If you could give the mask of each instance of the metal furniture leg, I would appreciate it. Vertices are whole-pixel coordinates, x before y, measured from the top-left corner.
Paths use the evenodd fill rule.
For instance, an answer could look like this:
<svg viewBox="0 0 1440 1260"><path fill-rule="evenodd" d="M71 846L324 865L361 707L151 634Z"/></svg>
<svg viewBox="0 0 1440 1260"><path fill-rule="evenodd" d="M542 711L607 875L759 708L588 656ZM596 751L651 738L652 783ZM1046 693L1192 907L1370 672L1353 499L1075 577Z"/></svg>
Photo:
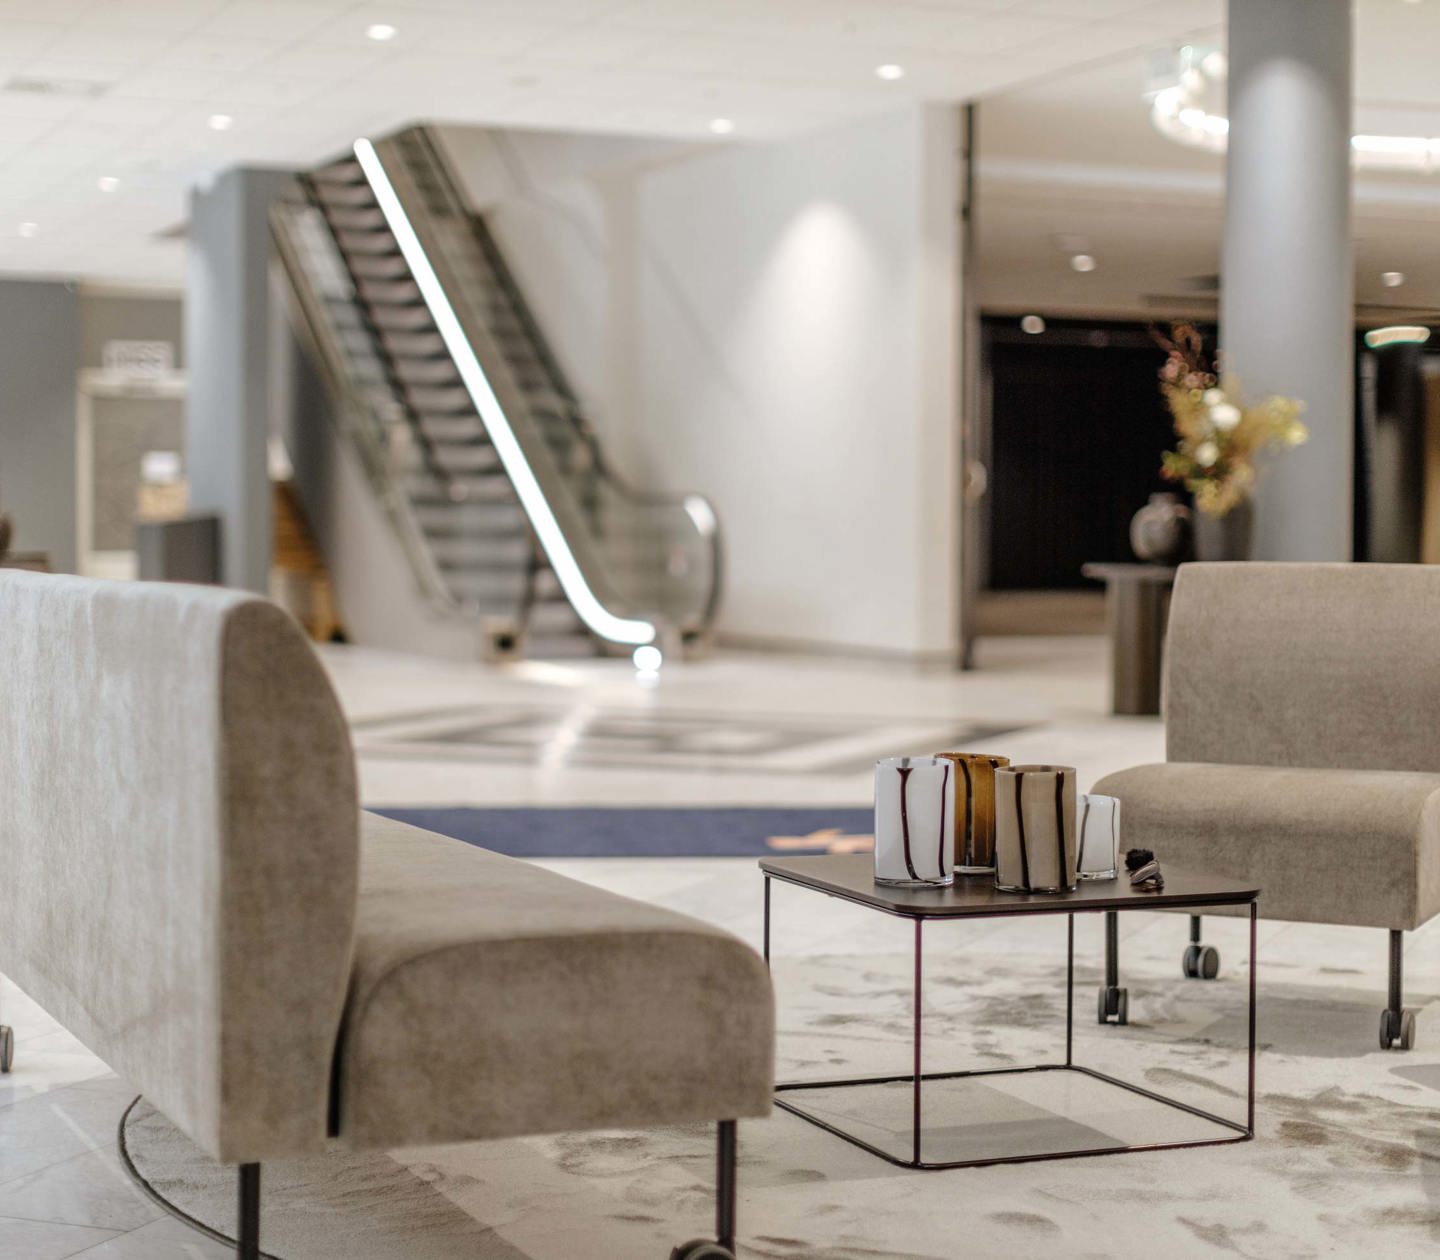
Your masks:
<svg viewBox="0 0 1440 1260"><path fill-rule="evenodd" d="M238 1184L238 1218L236 1256L238 1260L259 1260L261 1166L257 1163L240 1165Z"/></svg>
<svg viewBox="0 0 1440 1260"><path fill-rule="evenodd" d="M1211 980L1217 978L1220 966L1220 956L1216 947L1201 944L1201 915L1190 915L1190 943L1185 951L1182 962L1182 972L1188 978Z"/></svg>
<svg viewBox="0 0 1440 1260"><path fill-rule="evenodd" d="M1388 1006L1382 1013L1379 1040L1382 1049L1410 1050L1415 1042L1415 1012L1403 1006L1403 951L1404 933L1399 930L1390 930L1389 938Z"/></svg>
<svg viewBox="0 0 1440 1260"><path fill-rule="evenodd" d="M1097 1017L1100 1024L1124 1025L1128 1023L1128 989L1119 987L1118 960L1118 911L1106 911L1104 916L1105 924L1105 984L1099 992Z"/></svg>
<svg viewBox="0 0 1440 1260"><path fill-rule="evenodd" d="M738 1142L737 1121L719 1121L717 1149L716 1210L716 1240L698 1239L677 1246L672 1250L670 1260L735 1260Z"/></svg>
<svg viewBox="0 0 1440 1260"><path fill-rule="evenodd" d="M720 1246L734 1252L735 1245L738 1187L737 1171L738 1155L738 1130L737 1121L721 1121L718 1128L717 1159L717 1238Z"/></svg>

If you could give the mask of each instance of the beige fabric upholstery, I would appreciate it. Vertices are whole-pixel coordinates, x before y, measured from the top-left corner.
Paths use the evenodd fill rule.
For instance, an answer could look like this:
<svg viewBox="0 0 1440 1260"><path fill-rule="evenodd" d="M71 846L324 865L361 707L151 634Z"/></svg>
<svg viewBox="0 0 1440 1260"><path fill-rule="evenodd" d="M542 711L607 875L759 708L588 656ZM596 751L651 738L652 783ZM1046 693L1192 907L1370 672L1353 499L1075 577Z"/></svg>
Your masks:
<svg viewBox="0 0 1440 1260"><path fill-rule="evenodd" d="M762 958L733 936L695 920L595 889L540 868L376 816L364 815L355 967L338 1076L339 1137L349 1146L375 1148L586 1128L642 1125L763 1115L769 1111L773 1071L773 999Z"/></svg>
<svg viewBox="0 0 1440 1260"><path fill-rule="evenodd" d="M215 1157L232 1162L311 1152L324 1145L332 1052L350 965L356 882L356 789L347 729L324 673L296 624L266 601L212 588L92 581L0 570L0 968Z"/></svg>
<svg viewBox="0 0 1440 1260"><path fill-rule="evenodd" d="M1166 652L1167 761L1440 772L1440 566L1250 563L1184 565L1179 571L1171 607Z"/></svg>
<svg viewBox="0 0 1440 1260"><path fill-rule="evenodd" d="M324 673L296 623L261 599L212 588L105 582L0 572L0 967L210 1154L226 1162L256 1162L317 1151L333 1132L357 1147L388 1147L570 1129L740 1118L768 1111L773 1075L773 1013L768 973L756 952L723 931L422 830L366 816L363 867L353 759L346 724Z"/></svg>
<svg viewBox="0 0 1440 1260"><path fill-rule="evenodd" d="M1167 764L1138 767L1102 778L1093 790L1121 798L1123 845L1152 848L1165 861L1261 884L1261 914L1280 919L1407 929L1419 926L1440 910L1440 586L1440 569L1409 565L1251 563L1182 565L1172 601L1166 650Z"/></svg>
<svg viewBox="0 0 1440 1260"><path fill-rule="evenodd" d="M1260 908L1266 918L1403 929L1416 928L1440 910L1440 774L1172 763L1136 767L1104 777L1093 790L1121 798L1123 846L1151 848L1166 863L1260 884Z"/></svg>

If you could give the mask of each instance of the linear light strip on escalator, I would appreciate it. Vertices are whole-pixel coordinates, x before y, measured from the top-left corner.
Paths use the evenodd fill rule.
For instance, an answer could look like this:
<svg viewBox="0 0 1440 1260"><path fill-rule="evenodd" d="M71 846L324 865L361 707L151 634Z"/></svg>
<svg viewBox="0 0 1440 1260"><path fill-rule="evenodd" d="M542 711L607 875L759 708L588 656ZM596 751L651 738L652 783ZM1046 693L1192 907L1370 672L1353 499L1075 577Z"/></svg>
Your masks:
<svg viewBox="0 0 1440 1260"><path fill-rule="evenodd" d="M352 148L425 302L567 599L586 626L603 639L630 645L650 644L657 638L656 626L645 620L621 618L607 610L591 590L513 430L371 142L362 138Z"/></svg>

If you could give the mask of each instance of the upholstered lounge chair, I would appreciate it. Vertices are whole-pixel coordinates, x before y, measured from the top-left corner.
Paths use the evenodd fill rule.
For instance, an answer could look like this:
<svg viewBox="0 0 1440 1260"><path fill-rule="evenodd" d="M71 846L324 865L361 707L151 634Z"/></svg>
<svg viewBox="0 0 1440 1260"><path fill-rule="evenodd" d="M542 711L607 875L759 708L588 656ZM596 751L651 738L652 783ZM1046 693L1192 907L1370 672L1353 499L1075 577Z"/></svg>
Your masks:
<svg viewBox="0 0 1440 1260"><path fill-rule="evenodd" d="M768 1113L772 1088L773 1001L763 960L737 938L703 923L423 831L359 812L349 731L322 668L295 622L268 602L220 589L51 577L0 571L0 968L213 1158L239 1167L239 1257L259 1256L261 1161L320 1153L332 1145L371 1150L578 1129L720 1121L717 1236L675 1249L686 1260L733 1255L737 1118Z"/></svg>
<svg viewBox="0 0 1440 1260"><path fill-rule="evenodd" d="M1185 565L1179 572L1171 607L1165 661L1166 761L1105 776L1093 790L1121 798L1124 845L1151 847L1162 860L1260 884L1260 911L1266 918L1386 929L1390 936L1389 998L1380 1020L1380 1045L1409 1049L1414 1043L1414 1017L1402 1004L1402 936L1440 912L1440 569L1403 565L1245 563ZM1212 978L1218 969L1218 954L1201 943L1197 918L1183 968L1187 975Z"/></svg>

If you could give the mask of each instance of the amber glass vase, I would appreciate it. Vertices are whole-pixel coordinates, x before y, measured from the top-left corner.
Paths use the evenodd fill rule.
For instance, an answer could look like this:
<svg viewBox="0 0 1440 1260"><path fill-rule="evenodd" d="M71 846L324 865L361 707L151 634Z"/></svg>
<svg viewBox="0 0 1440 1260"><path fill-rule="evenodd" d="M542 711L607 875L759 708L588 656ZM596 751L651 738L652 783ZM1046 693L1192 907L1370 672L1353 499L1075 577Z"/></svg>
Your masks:
<svg viewBox="0 0 1440 1260"><path fill-rule="evenodd" d="M993 874L995 863L995 774L998 769L1009 765L1008 758L994 755L944 751L936 755L953 763L956 770L954 835L955 839L955 868L958 875Z"/></svg>

